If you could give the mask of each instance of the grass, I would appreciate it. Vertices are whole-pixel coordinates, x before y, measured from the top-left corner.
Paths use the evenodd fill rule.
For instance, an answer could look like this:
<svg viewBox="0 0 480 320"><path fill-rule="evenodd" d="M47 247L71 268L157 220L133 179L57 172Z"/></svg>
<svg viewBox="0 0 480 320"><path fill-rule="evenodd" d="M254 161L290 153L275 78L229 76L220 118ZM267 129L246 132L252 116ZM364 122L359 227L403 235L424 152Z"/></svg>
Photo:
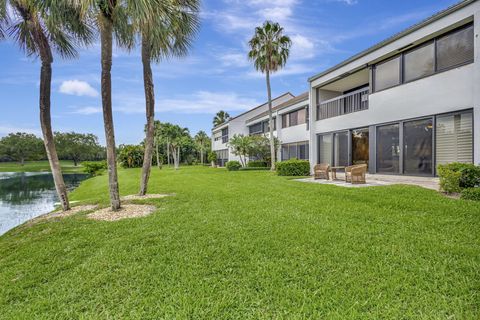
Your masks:
<svg viewBox="0 0 480 320"><path fill-rule="evenodd" d="M150 193L176 193L174 197L145 201L158 206L158 211L150 217L113 222L88 221L82 214L60 220L21 226L0 237L0 319L158 319L162 318L191 319L270 319L274 318L395 319L479 319L480 314L480 206L476 202L448 199L433 191L411 186L393 186L370 188L350 188L302 183L275 176L269 172L229 172L219 169L189 167L176 172L170 169L152 170ZM91 203L108 204L106 175L84 181L72 195L71 199ZM137 193L140 170L119 170L122 195Z"/></svg>
<svg viewBox="0 0 480 320"><path fill-rule="evenodd" d="M23 166L16 162L0 162L0 172L36 172L51 171L50 166L48 161L26 161ZM78 166L74 166L73 161L62 160L61 163L62 172L67 173L72 173L83 172L83 168L80 163Z"/></svg>

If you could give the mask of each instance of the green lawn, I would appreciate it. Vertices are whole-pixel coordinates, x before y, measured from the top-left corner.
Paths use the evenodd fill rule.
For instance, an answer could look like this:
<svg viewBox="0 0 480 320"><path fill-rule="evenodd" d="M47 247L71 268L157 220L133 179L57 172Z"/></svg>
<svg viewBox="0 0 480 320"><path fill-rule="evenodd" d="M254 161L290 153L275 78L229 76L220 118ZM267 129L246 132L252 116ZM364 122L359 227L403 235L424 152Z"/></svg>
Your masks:
<svg viewBox="0 0 480 320"><path fill-rule="evenodd" d="M28 161L22 166L16 162L0 162L0 172L30 172L51 171L50 166L48 161ZM73 161L62 160L60 161L63 173L68 173L83 172L83 169L81 165L75 166L74 165Z"/></svg>
<svg viewBox="0 0 480 320"><path fill-rule="evenodd" d="M0 237L0 318L5 319L272 319L295 318L332 319L480 319L480 207L478 203L446 198L433 191L411 186L395 186L351 189L298 182L275 176L269 172L228 172L221 169L190 167L178 171L153 169L150 188L151 193L176 193L174 197L147 201L158 206L158 211L149 217L115 222L87 221L83 215L17 228ZM70 198L90 203L107 204L107 179L106 175L85 181ZM122 194L136 193L140 170L119 170Z"/></svg>

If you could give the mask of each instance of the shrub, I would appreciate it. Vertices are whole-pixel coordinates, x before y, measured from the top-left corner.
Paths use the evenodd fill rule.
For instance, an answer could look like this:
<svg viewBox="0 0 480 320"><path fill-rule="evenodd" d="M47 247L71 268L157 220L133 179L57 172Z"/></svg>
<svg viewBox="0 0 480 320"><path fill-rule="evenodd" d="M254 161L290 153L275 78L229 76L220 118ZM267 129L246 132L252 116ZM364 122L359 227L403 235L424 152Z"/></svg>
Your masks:
<svg viewBox="0 0 480 320"><path fill-rule="evenodd" d="M142 167L143 163L143 159L144 153L143 147L139 145L122 145L119 152L118 156L118 160L123 168L137 168Z"/></svg>
<svg viewBox="0 0 480 320"><path fill-rule="evenodd" d="M290 159L290 160L279 162L276 164L277 174L281 176L306 176L310 175L310 164L308 160L304 160Z"/></svg>
<svg viewBox="0 0 480 320"><path fill-rule="evenodd" d="M243 171L267 171L271 169L268 167L243 167L238 170Z"/></svg>
<svg viewBox="0 0 480 320"><path fill-rule="evenodd" d="M107 169L107 162L105 161L99 161L95 162L82 162L82 164L84 172L94 176L101 174L102 171Z"/></svg>
<svg viewBox="0 0 480 320"><path fill-rule="evenodd" d="M466 188L461 191L461 199L469 200L480 201L480 188Z"/></svg>
<svg viewBox="0 0 480 320"><path fill-rule="evenodd" d="M247 163L247 167L252 168L263 168L267 167L267 162L262 160L253 160L255 161L250 161Z"/></svg>
<svg viewBox="0 0 480 320"><path fill-rule="evenodd" d="M216 163L217 161L217 156L216 152L210 151L208 154L207 158L210 163Z"/></svg>
<svg viewBox="0 0 480 320"><path fill-rule="evenodd" d="M438 168L438 174L440 178L440 186L442 190L448 193L457 193L466 188L472 188L478 186L480 183L480 167L476 166L472 164L456 163L449 163L451 164L439 165Z"/></svg>
<svg viewBox="0 0 480 320"><path fill-rule="evenodd" d="M239 161L229 161L226 163L226 167L228 171L237 171L242 167Z"/></svg>

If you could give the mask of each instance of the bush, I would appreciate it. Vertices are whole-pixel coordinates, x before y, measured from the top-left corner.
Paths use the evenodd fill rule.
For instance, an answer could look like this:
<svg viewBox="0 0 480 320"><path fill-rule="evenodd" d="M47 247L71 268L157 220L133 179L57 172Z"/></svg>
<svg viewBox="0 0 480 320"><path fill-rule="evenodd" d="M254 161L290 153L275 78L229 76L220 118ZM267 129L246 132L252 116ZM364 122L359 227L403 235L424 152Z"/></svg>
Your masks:
<svg viewBox="0 0 480 320"><path fill-rule="evenodd" d="M105 161L99 161L95 162L82 162L82 164L84 172L94 176L101 174L102 171L107 169L107 162Z"/></svg>
<svg viewBox="0 0 480 320"><path fill-rule="evenodd" d="M277 174L280 176L310 176L310 164L308 160L303 160L292 159L276 163Z"/></svg>
<svg viewBox="0 0 480 320"><path fill-rule="evenodd" d="M461 191L461 199L469 200L480 201L480 188L466 188Z"/></svg>
<svg viewBox="0 0 480 320"><path fill-rule="evenodd" d="M118 156L118 160L123 168L137 168L142 167L143 163L143 159L144 153L143 147L139 145L122 145L119 152Z"/></svg>
<svg viewBox="0 0 480 320"><path fill-rule="evenodd" d="M473 165L475 164L455 163L449 163L451 164L439 165L438 168L438 174L440 178L440 186L442 190L448 193L459 193L462 189L469 188L474 188L480 184L480 167Z"/></svg>
<svg viewBox="0 0 480 320"><path fill-rule="evenodd" d="M247 167L252 168L266 168L267 166L267 162L262 160L252 160L254 161L250 161L247 163Z"/></svg>
<svg viewBox="0 0 480 320"><path fill-rule="evenodd" d="M226 167L228 171L237 171L242 167L239 161L229 161L226 163Z"/></svg>
<svg viewBox="0 0 480 320"><path fill-rule="evenodd" d="M243 171L267 171L271 169L268 167L243 167L238 170Z"/></svg>

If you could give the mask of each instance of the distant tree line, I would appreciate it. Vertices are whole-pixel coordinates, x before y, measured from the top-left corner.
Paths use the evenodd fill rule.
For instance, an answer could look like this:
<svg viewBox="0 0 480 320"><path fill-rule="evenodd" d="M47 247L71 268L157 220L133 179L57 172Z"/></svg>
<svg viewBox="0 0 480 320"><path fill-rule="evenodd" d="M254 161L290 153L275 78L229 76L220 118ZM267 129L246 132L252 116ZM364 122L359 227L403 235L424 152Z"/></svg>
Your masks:
<svg viewBox="0 0 480 320"><path fill-rule="evenodd" d="M98 137L93 134L85 134L73 132L68 132L64 133L58 132L54 132L54 139L57 149L58 156L60 160L73 160L75 167L82 161L95 161L105 159L105 148L100 145L98 141ZM17 161L20 165L24 165L25 161L46 160L47 156L43 140L33 134L21 132L11 133L0 139L0 161Z"/></svg>

